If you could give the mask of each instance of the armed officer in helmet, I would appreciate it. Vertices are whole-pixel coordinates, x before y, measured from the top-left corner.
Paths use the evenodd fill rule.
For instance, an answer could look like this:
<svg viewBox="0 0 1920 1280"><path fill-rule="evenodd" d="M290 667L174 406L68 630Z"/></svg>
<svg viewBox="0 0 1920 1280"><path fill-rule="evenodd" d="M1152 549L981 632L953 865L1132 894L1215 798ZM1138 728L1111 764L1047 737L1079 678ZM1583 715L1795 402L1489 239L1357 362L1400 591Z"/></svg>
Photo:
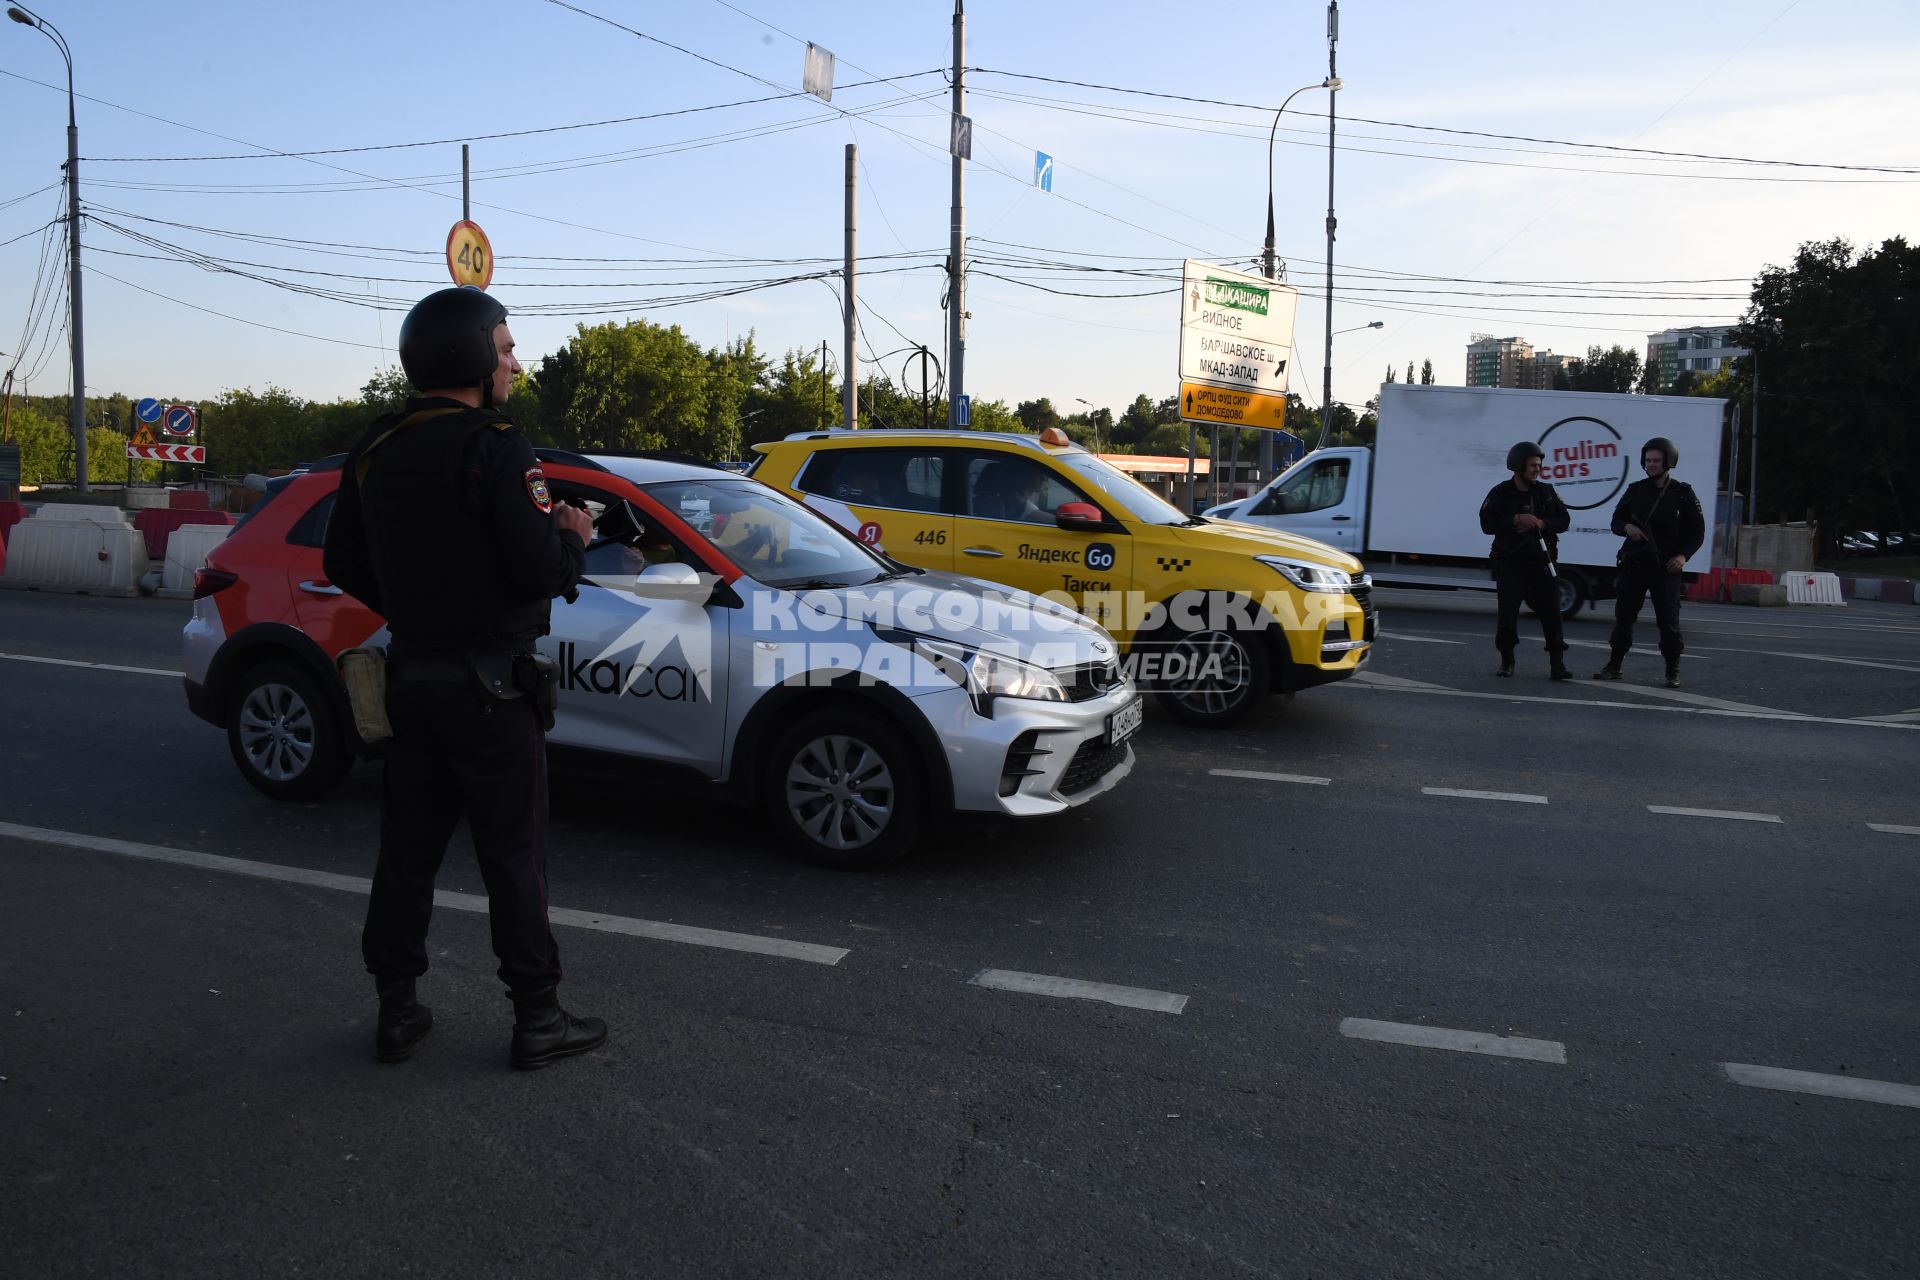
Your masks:
<svg viewBox="0 0 1920 1280"><path fill-rule="evenodd" d="M1540 618L1553 681L1573 678L1562 657L1566 651L1553 564L1558 534L1566 531L1570 522L1569 512L1550 485L1539 480L1544 453L1540 445L1529 441L1517 443L1508 451L1507 466L1512 476L1491 488L1480 510L1481 529L1493 537L1490 558L1497 589L1498 615L1495 643L1501 659L1496 675L1509 678L1514 674L1519 608L1524 601Z"/></svg>
<svg viewBox="0 0 1920 1280"><path fill-rule="evenodd" d="M389 625L387 709L393 732L386 759L379 857L361 943L379 998L375 1053L382 1062L404 1061L432 1027L431 1013L416 998L416 980L428 969L426 943L436 875L458 820L466 816L488 895L492 945L515 1012L511 1066L528 1070L600 1046L607 1034L604 1021L567 1015L556 999L561 967L547 912L546 700L534 641L548 632L551 597L570 593L582 574L591 521L580 508L554 503L531 445L501 410L519 366L502 304L470 286L434 292L412 308L399 333L399 359L418 396L372 425L348 457L327 534L323 567L331 580L385 617Z"/></svg>
<svg viewBox="0 0 1920 1280"><path fill-rule="evenodd" d="M1602 680L1622 680L1622 662L1632 647L1633 630L1645 599L1651 597L1659 630L1659 647L1665 662L1665 688L1679 688L1679 662L1684 648L1678 617L1686 562L1705 542L1705 520L1700 501L1691 486L1670 476L1679 459L1677 447L1668 438L1656 437L1644 444L1640 457L1647 477L1628 486L1613 514L1612 531L1625 539L1619 551L1615 625L1610 637L1610 659L1593 677Z"/></svg>

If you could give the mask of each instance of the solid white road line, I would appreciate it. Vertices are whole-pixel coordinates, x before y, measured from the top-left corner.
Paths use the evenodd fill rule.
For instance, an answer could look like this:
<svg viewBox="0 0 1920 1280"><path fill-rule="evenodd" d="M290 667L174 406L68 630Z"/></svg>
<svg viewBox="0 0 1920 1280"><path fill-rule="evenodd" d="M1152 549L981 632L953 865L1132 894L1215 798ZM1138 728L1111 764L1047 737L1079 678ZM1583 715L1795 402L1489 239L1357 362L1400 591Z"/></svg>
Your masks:
<svg viewBox="0 0 1920 1280"><path fill-rule="evenodd" d="M1734 1083L1753 1087L1910 1107L1920 1107L1920 1086L1844 1076L1735 1063L1721 1063L1722 1068Z"/></svg>
<svg viewBox="0 0 1920 1280"><path fill-rule="evenodd" d="M1502 1037L1483 1033L1349 1017L1342 1020L1339 1027L1341 1035L1352 1038L1529 1060L1565 1065L1566 1059L1565 1045L1559 1042L1518 1037Z"/></svg>
<svg viewBox="0 0 1920 1280"><path fill-rule="evenodd" d="M1310 785L1330 785L1331 778L1313 776L1261 771L1226 769L1209 769L1210 776Z"/></svg>
<svg viewBox="0 0 1920 1280"><path fill-rule="evenodd" d="M1798 714L1775 708L1716 698L1686 691L1652 687L1622 681L1610 683L1608 692L1631 694L1682 703L1689 705L1751 715L1793 719L1805 718Z"/></svg>
<svg viewBox="0 0 1920 1280"><path fill-rule="evenodd" d="M1777 815L1739 811L1728 811L1669 806L1647 805L1648 812L1658 814L1768 823L1782 823L1782 818Z"/></svg>
<svg viewBox="0 0 1920 1280"><path fill-rule="evenodd" d="M1719 708L1612 701L1603 698L1563 697L1486 692L1423 685L1418 682L1370 681L1363 674L1327 687L1331 689L1358 688L1379 691L1517 703L1526 703L1588 708L1620 709L1656 713L1729 717L1794 723L1873 728L1912 732L1920 730L1920 724L1887 721L1883 719L1866 719L1728 710Z"/></svg>
<svg viewBox="0 0 1920 1280"><path fill-rule="evenodd" d="M1867 823L1870 829L1879 832L1891 834L1920 836L1920 826L1910 826L1890 824Z"/></svg>
<svg viewBox="0 0 1920 1280"><path fill-rule="evenodd" d="M1911 674L1920 673L1920 667L1910 663L1895 663L1857 658L1794 652L1742 649L1719 646L1700 646L1691 646L1688 652L1692 653L1694 648L1710 649L1720 652L1732 652L1763 656L1770 656L1896 671Z"/></svg>
<svg viewBox="0 0 1920 1280"><path fill-rule="evenodd" d="M82 661L41 656L9 653L0 653L0 659L32 663L177 678L184 678L184 671L159 669Z"/></svg>
<svg viewBox="0 0 1920 1280"><path fill-rule="evenodd" d="M1422 793L1427 795L1458 798L1500 801L1534 804L1549 804L1548 797L1539 795L1432 787L1422 787Z"/></svg>
<svg viewBox="0 0 1920 1280"><path fill-rule="evenodd" d="M1461 646L1465 646L1468 641L1445 639L1415 634L1397 630L1381 631L1377 640L1402 640L1414 642Z"/></svg>
<svg viewBox="0 0 1920 1280"><path fill-rule="evenodd" d="M1151 1011L1180 1014L1188 1001L1187 995L1053 976L1002 970L984 970L969 981L974 985L1017 993L1092 1000Z"/></svg>
<svg viewBox="0 0 1920 1280"><path fill-rule="evenodd" d="M1421 681L1409 678L1368 671L1354 673L1353 681L1358 684L1384 688L1392 688L1412 690L1448 690L1448 686Z"/></svg>
<svg viewBox="0 0 1920 1280"><path fill-rule="evenodd" d="M220 872L365 895L370 889L369 879L258 862L211 854L0 822L0 837L82 849ZM551 922L604 932L835 965L849 953L848 949L563 908L549 908ZM440 890L435 893L435 906L485 915L489 907L486 896Z"/></svg>

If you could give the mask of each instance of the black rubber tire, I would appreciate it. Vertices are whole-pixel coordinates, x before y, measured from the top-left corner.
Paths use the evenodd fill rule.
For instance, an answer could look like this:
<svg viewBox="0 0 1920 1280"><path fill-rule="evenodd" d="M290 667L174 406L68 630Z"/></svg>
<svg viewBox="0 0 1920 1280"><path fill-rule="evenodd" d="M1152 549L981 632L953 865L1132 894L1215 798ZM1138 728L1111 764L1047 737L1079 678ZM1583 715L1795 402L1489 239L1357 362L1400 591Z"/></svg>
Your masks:
<svg viewBox="0 0 1920 1280"><path fill-rule="evenodd" d="M228 702L226 719L229 750L244 779L265 795L280 800L307 801L321 798L344 778L354 761L330 698L309 671L293 661L269 660L248 667L236 680Z"/></svg>
<svg viewBox="0 0 1920 1280"><path fill-rule="evenodd" d="M1555 580L1555 584L1561 618L1570 620L1575 617L1589 601L1590 591L1584 576L1577 571L1562 569ZM1538 616L1530 603L1525 607L1529 614Z"/></svg>
<svg viewBox="0 0 1920 1280"><path fill-rule="evenodd" d="M884 716L864 706L849 704L809 712L776 737L764 762L761 800L769 822L783 842L804 860L836 870L865 871L887 866L903 857L919 838L927 817L928 795L923 762L908 736ZM884 783L840 797L838 821L834 815L835 802L827 789L840 783L837 768L847 765L870 778L874 762L883 770ZM886 809L876 832L856 844L835 844L834 839L852 839L862 834L861 816L871 820L875 802L884 793ZM789 789L790 780L800 794L814 787L805 774L833 780L820 787L823 802L810 808Z"/></svg>
<svg viewBox="0 0 1920 1280"><path fill-rule="evenodd" d="M1190 643L1213 648L1227 658L1228 667L1242 673L1233 690L1213 696L1197 691L1157 686L1153 689L1160 704L1174 719L1199 728L1226 728L1238 724L1265 702L1272 689L1273 665L1267 643L1259 633L1235 629L1206 632L1181 632L1168 629L1157 634L1157 651L1172 654L1177 646Z"/></svg>

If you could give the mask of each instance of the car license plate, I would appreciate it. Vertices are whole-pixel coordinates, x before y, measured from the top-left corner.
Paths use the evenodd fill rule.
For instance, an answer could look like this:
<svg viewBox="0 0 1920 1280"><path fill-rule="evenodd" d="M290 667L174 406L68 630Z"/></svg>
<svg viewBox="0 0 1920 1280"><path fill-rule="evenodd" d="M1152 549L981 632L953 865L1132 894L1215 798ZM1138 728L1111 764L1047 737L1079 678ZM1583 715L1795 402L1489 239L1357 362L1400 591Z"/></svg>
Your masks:
<svg viewBox="0 0 1920 1280"><path fill-rule="evenodd" d="M1144 717L1144 699L1137 698L1132 702L1107 717L1107 741L1110 746L1117 746L1123 743L1141 727Z"/></svg>

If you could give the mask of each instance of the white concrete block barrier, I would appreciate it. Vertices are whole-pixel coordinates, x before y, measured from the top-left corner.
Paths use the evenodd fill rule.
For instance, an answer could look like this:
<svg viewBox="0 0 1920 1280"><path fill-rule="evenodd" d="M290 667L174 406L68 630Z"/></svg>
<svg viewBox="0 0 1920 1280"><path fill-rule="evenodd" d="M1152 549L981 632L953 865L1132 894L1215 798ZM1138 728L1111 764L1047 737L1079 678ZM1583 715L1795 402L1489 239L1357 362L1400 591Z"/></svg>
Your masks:
<svg viewBox="0 0 1920 1280"><path fill-rule="evenodd" d="M208 554L231 533L231 525L197 524L182 526L170 536L157 595L167 598L191 598L197 570L205 565Z"/></svg>
<svg viewBox="0 0 1920 1280"><path fill-rule="evenodd" d="M46 504L33 516L16 524L8 536L8 553L0 587L105 595L137 596L139 581L150 566L145 539L118 508L72 504Z"/></svg>

